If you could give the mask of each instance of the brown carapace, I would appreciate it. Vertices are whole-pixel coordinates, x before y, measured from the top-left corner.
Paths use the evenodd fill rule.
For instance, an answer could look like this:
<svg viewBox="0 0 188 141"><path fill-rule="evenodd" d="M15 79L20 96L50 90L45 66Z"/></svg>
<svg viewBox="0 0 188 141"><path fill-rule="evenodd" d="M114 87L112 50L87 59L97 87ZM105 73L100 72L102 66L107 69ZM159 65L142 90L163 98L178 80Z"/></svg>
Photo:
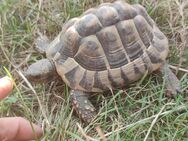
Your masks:
<svg viewBox="0 0 188 141"><path fill-rule="evenodd" d="M90 9L85 12L79 17L69 20L64 26L62 30L55 40L48 44L48 39L42 36L38 39L36 48L38 51L46 54L47 58L39 61L29 67L25 74L30 80L42 80L47 79L47 81L54 75L58 74L67 85L72 89L71 94L71 101L73 106L82 119L87 122L91 122L96 113L95 109L88 99L88 93L93 92L101 92L124 87L142 77L146 72L150 73L164 66L166 58L168 54L168 41L166 37L159 29L147 13L144 7L138 4L131 5L122 1L117 1L113 3L104 3L95 8ZM167 88L171 89L173 87L175 91L179 89L179 83L169 85L167 83ZM172 78L179 82L175 75L172 72L168 78L168 79ZM170 71L168 67L166 68Z"/></svg>

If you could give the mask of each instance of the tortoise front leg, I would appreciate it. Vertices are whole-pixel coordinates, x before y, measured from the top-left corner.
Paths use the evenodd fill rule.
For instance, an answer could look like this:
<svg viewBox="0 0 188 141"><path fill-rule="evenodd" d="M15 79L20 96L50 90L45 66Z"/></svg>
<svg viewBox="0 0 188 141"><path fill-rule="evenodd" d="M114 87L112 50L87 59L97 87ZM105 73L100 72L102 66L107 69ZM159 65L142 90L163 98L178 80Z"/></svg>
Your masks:
<svg viewBox="0 0 188 141"><path fill-rule="evenodd" d="M92 104L88 98L88 94L82 91L76 90L71 90L70 98L71 102L71 103L79 116L80 117L84 120L84 122L90 123L94 118L96 115L96 110L94 106Z"/></svg>
<svg viewBox="0 0 188 141"><path fill-rule="evenodd" d="M49 38L48 40L47 36L43 35L40 33L39 32L39 37L36 39L35 44L35 50L39 53L45 55L46 54L46 50L49 45Z"/></svg>
<svg viewBox="0 0 188 141"><path fill-rule="evenodd" d="M180 93L182 92L181 89L180 85L180 81L176 76L171 70L168 65L168 64L165 63L161 68L160 71L163 75L165 79L166 83L166 87L168 92L173 95L177 95L175 94Z"/></svg>

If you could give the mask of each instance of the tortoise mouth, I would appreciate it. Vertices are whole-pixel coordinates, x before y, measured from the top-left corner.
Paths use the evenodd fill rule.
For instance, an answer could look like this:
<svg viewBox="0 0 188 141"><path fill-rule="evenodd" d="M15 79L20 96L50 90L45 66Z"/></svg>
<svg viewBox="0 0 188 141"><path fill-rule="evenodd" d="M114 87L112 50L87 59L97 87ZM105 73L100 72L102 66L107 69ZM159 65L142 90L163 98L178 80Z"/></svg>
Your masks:
<svg viewBox="0 0 188 141"><path fill-rule="evenodd" d="M32 73L33 74L28 73L28 72L27 70L24 74L29 81L34 82L41 83L54 81L54 80L58 79L58 75L54 75L52 74L41 76L43 75L35 75Z"/></svg>

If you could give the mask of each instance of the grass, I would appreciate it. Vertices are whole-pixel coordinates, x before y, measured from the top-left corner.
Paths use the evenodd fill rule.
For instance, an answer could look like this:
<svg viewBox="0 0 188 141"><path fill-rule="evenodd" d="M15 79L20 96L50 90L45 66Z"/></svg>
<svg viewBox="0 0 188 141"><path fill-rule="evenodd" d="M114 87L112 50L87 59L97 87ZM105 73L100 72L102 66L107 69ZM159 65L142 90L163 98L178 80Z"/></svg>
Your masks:
<svg viewBox="0 0 188 141"><path fill-rule="evenodd" d="M61 29L64 22L73 17L78 16L85 10L90 7L95 6L104 1L105 2L110 0L56 0L52 1L48 0L31 1L27 0L0 0L0 54L1 66L7 67L15 81L15 88L10 96L4 100L0 102L0 117L11 116L23 116L33 122L40 124L44 128L45 134L41 141L52 141L75 140L79 141L90 140L105 140L103 134L107 140L114 141L140 141L144 140L153 141L186 141L188 137L188 116L187 107L188 98L186 94L188 89L188 75L180 70L177 74L182 81L182 86L185 92L175 98L169 98L164 95L165 91L163 79L157 75L148 75L137 83L130 86L129 88L114 92L114 94L108 94L92 97L92 101L99 111L98 117L90 125L86 126L74 113L69 102L69 95L67 86L58 81L45 84L33 84L30 86L23 78L20 71L25 69L30 64L43 57L33 50L34 44L34 40L37 36L38 31L46 34L51 40L55 37ZM150 16L154 19L161 30L168 36L170 51L168 60L171 65L188 69L188 48L187 44L188 30L188 3L180 0L129 0L129 3L139 3L145 6ZM102 130L97 132L94 127L99 124ZM0 69L0 76L3 76L7 73Z"/></svg>

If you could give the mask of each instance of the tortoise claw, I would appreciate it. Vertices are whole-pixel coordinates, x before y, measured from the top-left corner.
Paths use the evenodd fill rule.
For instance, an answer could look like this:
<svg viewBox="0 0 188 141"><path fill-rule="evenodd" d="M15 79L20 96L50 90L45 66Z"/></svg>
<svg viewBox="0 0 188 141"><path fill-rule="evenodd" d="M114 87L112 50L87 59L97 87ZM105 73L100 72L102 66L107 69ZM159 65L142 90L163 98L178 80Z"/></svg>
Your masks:
<svg viewBox="0 0 188 141"><path fill-rule="evenodd" d="M84 122L89 123L93 120L96 115L96 110L95 108L89 100L88 98L88 94L81 91L76 90L72 90L71 92L70 99L73 106L73 107L79 116L80 117L82 118Z"/></svg>

